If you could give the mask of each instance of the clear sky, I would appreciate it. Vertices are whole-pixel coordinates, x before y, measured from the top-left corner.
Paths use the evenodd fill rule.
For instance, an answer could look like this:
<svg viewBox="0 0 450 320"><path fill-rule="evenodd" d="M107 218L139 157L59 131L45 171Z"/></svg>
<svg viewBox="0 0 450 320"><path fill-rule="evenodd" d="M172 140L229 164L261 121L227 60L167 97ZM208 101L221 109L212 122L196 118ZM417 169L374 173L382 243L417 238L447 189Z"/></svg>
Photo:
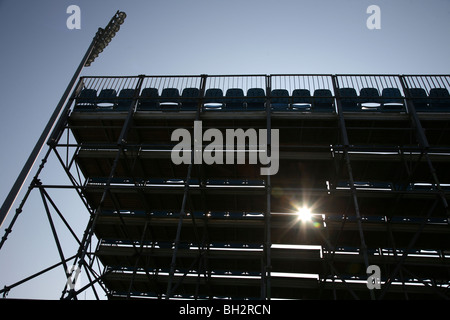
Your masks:
<svg viewBox="0 0 450 320"><path fill-rule="evenodd" d="M2 168L0 190L0 202L4 200L65 89L97 29L105 26L117 10L126 11L127 19L114 39L94 63L83 71L83 75L239 74L312 73L327 73L450 74L450 0L263 0L95 0L42 0L36 1L0 0L0 73L0 137L0 164ZM0 254L0 288L58 261L58 255L50 231L39 195L35 191ZM64 285L63 271L59 271L32 285L12 290L9 297L58 298ZM69 30L65 24L69 16L66 12L68 5L78 5L81 10L81 29ZM368 30L366 22L370 15L366 11L370 5L378 5L381 10L381 30ZM65 214L82 231L87 221L86 213L77 211L74 203ZM54 182L59 176L49 162L42 180ZM0 230L2 236L13 215L13 210ZM67 204L71 197L59 196L58 202ZM17 207L23 196L23 191L13 207ZM76 252L65 252L66 257Z"/></svg>

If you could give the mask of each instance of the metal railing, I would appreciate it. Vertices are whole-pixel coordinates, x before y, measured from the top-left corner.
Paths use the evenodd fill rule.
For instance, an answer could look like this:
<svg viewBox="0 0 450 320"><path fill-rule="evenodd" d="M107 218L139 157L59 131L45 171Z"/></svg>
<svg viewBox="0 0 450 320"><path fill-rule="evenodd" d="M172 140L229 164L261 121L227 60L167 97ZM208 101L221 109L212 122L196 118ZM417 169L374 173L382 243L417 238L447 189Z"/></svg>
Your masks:
<svg viewBox="0 0 450 320"><path fill-rule="evenodd" d="M337 103L341 103L343 112L365 112L369 111L382 112L409 112L405 99L410 99L416 106L416 112L450 112L450 76L444 75L347 75L281 74L279 75L214 75L166 76L100 77L83 77L73 97L75 101L74 111L128 111L131 106L135 107L135 111L194 111L201 107L203 111L261 111L270 106L273 111L327 112L334 113L338 112ZM138 81L142 78L142 84Z"/></svg>

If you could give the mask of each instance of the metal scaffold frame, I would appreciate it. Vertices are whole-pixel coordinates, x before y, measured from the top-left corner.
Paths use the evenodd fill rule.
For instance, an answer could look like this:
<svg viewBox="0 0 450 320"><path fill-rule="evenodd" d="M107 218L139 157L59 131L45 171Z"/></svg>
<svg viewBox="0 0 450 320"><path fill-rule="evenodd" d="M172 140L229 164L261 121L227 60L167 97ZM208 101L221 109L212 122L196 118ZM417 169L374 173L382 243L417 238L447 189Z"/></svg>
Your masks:
<svg viewBox="0 0 450 320"><path fill-rule="evenodd" d="M79 289L66 284L60 299L74 299L87 289L92 289L96 298L100 298L99 287L109 299L153 298L162 299L244 298L249 299L408 299L428 297L449 299L450 271L449 212L450 170L446 169L450 160L450 98L442 92L450 90L450 75L310 75L284 74L280 75L233 75L82 77L73 91L48 141L48 149L1 242L2 247L32 191L39 192L61 261L0 291L5 295L13 288L54 268L63 267L68 280L74 275L69 262L87 275L88 283ZM195 135L195 123L201 121L204 128L224 133L229 129L260 129L267 134L265 147L270 157L275 143L279 143L279 173L262 176L259 169L269 165L249 163L211 164L195 161L197 152L203 153L209 142ZM64 218L64 209L57 206L47 189L73 189L90 217L81 238ZM170 137L180 127L190 133L189 163L175 165L170 157L176 144ZM55 155L69 181L59 185L46 184L40 176L51 153ZM52 216L54 210L80 247L74 256L66 259ZM372 264L381 268L381 290L370 290L367 285L367 270ZM230 152L249 151L253 142L249 141L229 151L223 142L217 145ZM313 211L309 221L299 221L297 213L304 207ZM274 130L279 130L279 141L271 141Z"/></svg>

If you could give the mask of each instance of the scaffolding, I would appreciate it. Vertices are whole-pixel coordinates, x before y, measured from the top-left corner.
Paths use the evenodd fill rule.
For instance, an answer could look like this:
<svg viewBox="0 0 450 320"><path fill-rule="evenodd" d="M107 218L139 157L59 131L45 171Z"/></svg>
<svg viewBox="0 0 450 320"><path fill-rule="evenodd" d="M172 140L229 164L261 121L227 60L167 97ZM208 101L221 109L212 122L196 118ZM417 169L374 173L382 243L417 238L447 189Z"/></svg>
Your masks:
<svg viewBox="0 0 450 320"><path fill-rule="evenodd" d="M63 220L64 208L58 208L46 190L50 188L72 189L88 212L85 232L77 238L79 249L70 259L60 253L61 261L35 275L60 266L76 265L86 272L88 283L78 290L69 285L63 292L61 299L73 299L86 290L100 286L109 299L418 299L448 299L450 280L449 211L447 201L450 194L450 75L371 75L283 74L279 75L227 75L96 77L81 77L48 141L48 150L2 241L2 246L17 219L30 192L39 190L47 216L53 207ZM174 130L182 128L194 135L194 121L201 121L203 130L216 129L224 135L227 129L264 129L267 134L266 152L272 148L271 133L276 129L279 133L279 171L273 175L261 175L262 163L199 163L195 161L194 138L188 154L191 161L174 165L171 156L176 142L171 138ZM46 184L38 178L50 153L55 154L68 178L66 183L58 185ZM368 289L368 267L376 265L380 270L380 289ZM298 212L306 208L312 213L308 220L300 220ZM5 294L24 280L19 283L5 286L0 292ZM240 151L252 149L248 141ZM203 141L201 152L209 145Z"/></svg>

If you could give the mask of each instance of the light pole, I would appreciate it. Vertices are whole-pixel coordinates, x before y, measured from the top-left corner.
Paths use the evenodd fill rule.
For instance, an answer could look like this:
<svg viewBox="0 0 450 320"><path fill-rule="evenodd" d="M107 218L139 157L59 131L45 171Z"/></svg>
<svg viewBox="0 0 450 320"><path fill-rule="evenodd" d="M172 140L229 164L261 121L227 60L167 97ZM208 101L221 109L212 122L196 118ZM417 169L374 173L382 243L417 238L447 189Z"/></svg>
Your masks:
<svg viewBox="0 0 450 320"><path fill-rule="evenodd" d="M50 133L50 132L61 113L69 95L83 68L91 65L91 64L106 47L115 35L118 32L126 17L125 12L117 11L108 24L104 29L99 28L65 91L49 120L40 137L27 160L9 193L0 209L0 227L1 227L8 213L21 190L22 187L26 180ZM4 240L3 238L0 247L3 245ZM6 232L10 231L10 227Z"/></svg>

